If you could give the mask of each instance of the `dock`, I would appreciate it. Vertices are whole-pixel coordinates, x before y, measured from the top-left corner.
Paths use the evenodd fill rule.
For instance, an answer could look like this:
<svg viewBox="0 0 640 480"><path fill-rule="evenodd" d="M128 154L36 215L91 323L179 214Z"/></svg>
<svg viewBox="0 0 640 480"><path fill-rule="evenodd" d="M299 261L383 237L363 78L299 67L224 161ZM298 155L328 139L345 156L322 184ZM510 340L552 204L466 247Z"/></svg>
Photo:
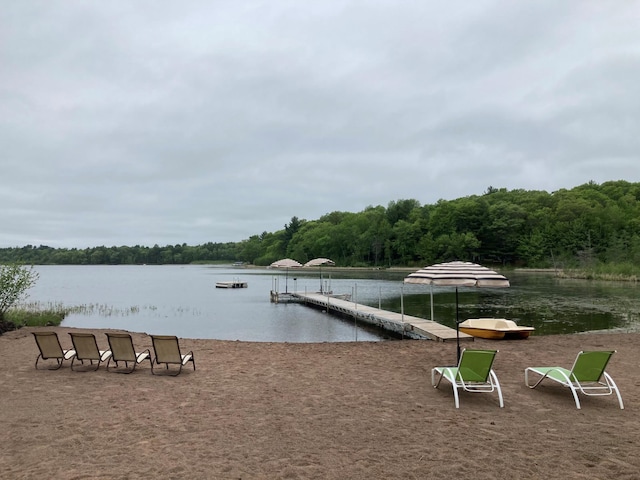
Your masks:
<svg viewBox="0 0 640 480"><path fill-rule="evenodd" d="M359 322L392 332L399 336L417 339L427 339L437 341L456 341L456 330L434 321L406 315L356 303L351 301L325 294L292 292L287 294L287 301L293 301L324 310L328 313L337 314L345 317L352 318ZM474 337L459 331L459 341L473 341ZM272 302L274 293L272 291Z"/></svg>

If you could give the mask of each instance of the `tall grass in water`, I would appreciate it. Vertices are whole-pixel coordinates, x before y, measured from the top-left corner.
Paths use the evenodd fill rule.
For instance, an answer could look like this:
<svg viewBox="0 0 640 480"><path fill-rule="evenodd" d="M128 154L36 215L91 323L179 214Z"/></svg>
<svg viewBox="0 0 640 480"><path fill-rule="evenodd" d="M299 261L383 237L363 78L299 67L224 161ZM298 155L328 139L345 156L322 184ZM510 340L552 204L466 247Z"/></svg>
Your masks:
<svg viewBox="0 0 640 480"><path fill-rule="evenodd" d="M616 281L625 281L638 282L640 279L640 266L634 264L630 262L616 263L599 264L595 266L583 269L567 269L559 273L559 276L570 278Z"/></svg>
<svg viewBox="0 0 640 480"><path fill-rule="evenodd" d="M60 303L49 302L45 304L38 302L23 304L11 309L5 315L5 319L10 322L17 328L25 326L59 326L67 315L74 313L87 315L96 314L103 316L110 316L114 315L123 316L139 313L140 306L132 306L124 309L102 304L86 304L74 306L66 306ZM149 306L144 309L155 310L157 307Z"/></svg>

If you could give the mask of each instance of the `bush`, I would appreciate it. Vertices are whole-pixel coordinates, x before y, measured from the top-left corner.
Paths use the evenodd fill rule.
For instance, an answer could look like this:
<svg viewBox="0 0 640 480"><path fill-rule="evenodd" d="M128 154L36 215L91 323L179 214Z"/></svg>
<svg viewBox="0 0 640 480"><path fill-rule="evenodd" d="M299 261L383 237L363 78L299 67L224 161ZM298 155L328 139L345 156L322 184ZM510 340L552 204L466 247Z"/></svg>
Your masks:
<svg viewBox="0 0 640 480"><path fill-rule="evenodd" d="M33 286L38 278L38 273L33 271L33 267L26 267L15 264L11 265L0 265L0 334L17 328L16 323L4 318L7 311L26 295L27 290Z"/></svg>
<svg viewBox="0 0 640 480"><path fill-rule="evenodd" d="M11 321L2 319L0 319L0 335L4 334L3 333L17 329L16 325Z"/></svg>
<svg viewBox="0 0 640 480"><path fill-rule="evenodd" d="M7 323L9 327L6 331L12 330L26 326L59 326L64 319L67 313L67 311L63 309L51 309L43 310L21 309L12 309L6 313L5 323Z"/></svg>

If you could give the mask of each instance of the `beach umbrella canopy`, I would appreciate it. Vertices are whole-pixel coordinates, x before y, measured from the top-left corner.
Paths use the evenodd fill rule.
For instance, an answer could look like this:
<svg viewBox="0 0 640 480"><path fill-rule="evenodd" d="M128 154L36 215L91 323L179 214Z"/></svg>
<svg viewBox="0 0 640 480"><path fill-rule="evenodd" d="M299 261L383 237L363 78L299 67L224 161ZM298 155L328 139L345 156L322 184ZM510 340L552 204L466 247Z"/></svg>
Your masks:
<svg viewBox="0 0 640 480"><path fill-rule="evenodd" d="M324 266L322 265L331 266L335 266L335 262L330 259L322 257L321 257L310 260L304 264L305 267L318 266Z"/></svg>
<svg viewBox="0 0 640 480"><path fill-rule="evenodd" d="M404 280L405 283L432 284L438 286L475 287L510 287L509 279L495 271L481 265L469 262L454 261L452 262L431 265L423 268L407 276Z"/></svg>
<svg viewBox="0 0 640 480"><path fill-rule="evenodd" d="M289 258L285 258L271 263L270 267L273 268L297 268L302 267L302 264L298 262L295 260Z"/></svg>
<svg viewBox="0 0 640 480"><path fill-rule="evenodd" d="M458 361L460 357L459 334L459 320L458 287L475 287L504 288L510 286L509 280L504 276L495 271L481 265L469 262L454 261L452 262L436 264L425 267L409 275L404 279L404 283L423 284L441 286L453 286L456 290L456 317L455 321L456 325L457 351Z"/></svg>
<svg viewBox="0 0 640 480"><path fill-rule="evenodd" d="M272 268L283 268L286 270L285 285L285 293L288 293L288 268L301 268L302 264L301 263L289 258L285 258L271 263L270 266Z"/></svg>
<svg viewBox="0 0 640 480"><path fill-rule="evenodd" d="M310 260L304 264L304 267L318 266L320 271L320 293L323 293L323 288L322 281L323 283L322 272L322 266L335 266L335 262L328 258L320 257Z"/></svg>

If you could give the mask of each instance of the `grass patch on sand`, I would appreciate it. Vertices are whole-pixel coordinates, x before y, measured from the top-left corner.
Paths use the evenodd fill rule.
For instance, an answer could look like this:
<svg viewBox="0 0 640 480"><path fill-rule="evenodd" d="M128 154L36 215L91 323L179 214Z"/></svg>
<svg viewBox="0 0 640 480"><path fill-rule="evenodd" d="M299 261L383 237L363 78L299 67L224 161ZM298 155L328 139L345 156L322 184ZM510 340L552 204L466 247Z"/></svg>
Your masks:
<svg viewBox="0 0 640 480"><path fill-rule="evenodd" d="M12 308L5 313L4 317L0 322L0 335L5 332L19 329L25 326L59 326L64 319L68 312L64 309L36 310L25 308Z"/></svg>
<svg viewBox="0 0 640 480"><path fill-rule="evenodd" d="M44 310L40 311L21 308L9 310L5 315L5 320L6 320L12 323L18 328L25 326L59 326L69 312L63 309Z"/></svg>

